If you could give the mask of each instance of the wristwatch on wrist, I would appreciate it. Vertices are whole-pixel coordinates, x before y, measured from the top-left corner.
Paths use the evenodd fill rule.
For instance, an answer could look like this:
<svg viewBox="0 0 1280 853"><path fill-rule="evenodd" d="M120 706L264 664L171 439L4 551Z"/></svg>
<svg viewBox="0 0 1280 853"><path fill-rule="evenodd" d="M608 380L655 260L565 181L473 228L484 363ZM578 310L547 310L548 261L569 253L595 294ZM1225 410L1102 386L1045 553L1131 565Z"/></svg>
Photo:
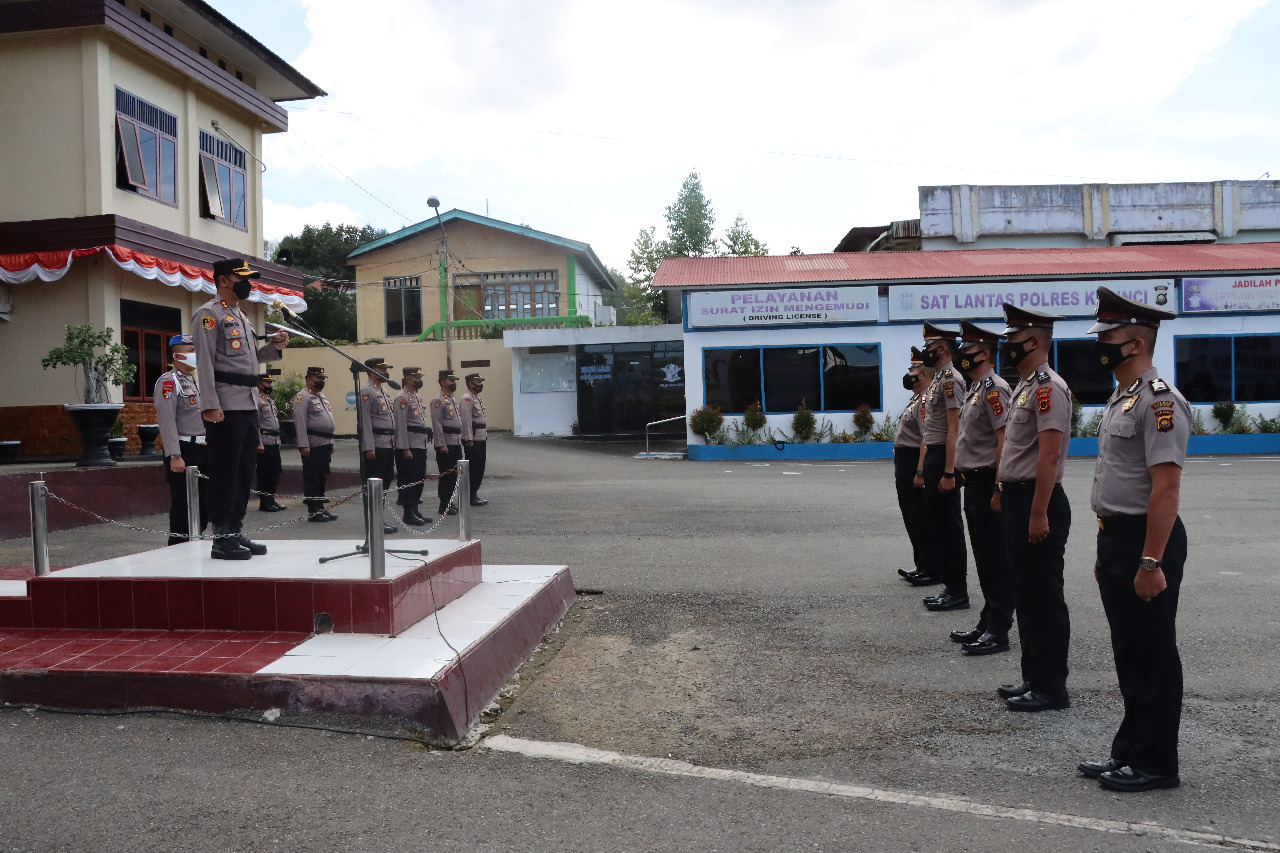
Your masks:
<svg viewBox="0 0 1280 853"><path fill-rule="evenodd" d="M1140 568L1147 571L1154 571L1162 568L1162 560L1145 556L1140 559Z"/></svg>
<svg viewBox="0 0 1280 853"><path fill-rule="evenodd" d="M948 472L944 471L941 475L942 478L947 479L955 479L955 472Z"/></svg>
<svg viewBox="0 0 1280 853"><path fill-rule="evenodd" d="M923 469L918 469L915 473L916 476L923 476Z"/></svg>

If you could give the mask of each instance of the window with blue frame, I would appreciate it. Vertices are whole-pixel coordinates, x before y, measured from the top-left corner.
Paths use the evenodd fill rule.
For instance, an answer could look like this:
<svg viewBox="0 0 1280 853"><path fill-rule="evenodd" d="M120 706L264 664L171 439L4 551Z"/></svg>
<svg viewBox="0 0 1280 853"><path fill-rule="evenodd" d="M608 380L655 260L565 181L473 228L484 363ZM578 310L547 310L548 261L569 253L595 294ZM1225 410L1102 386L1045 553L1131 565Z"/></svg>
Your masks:
<svg viewBox="0 0 1280 853"><path fill-rule="evenodd" d="M882 409L880 348L878 344L816 344L796 347L761 347L703 350L705 403L728 413L742 413L750 404L760 401L768 413L796 412L801 402L814 411L852 411L865 404L874 410Z"/></svg>
<svg viewBox="0 0 1280 853"><path fill-rule="evenodd" d="M1238 336L1175 336L1175 385L1191 403L1214 403L1222 401L1245 402L1267 402L1280 400L1280 335L1242 335Z"/></svg>

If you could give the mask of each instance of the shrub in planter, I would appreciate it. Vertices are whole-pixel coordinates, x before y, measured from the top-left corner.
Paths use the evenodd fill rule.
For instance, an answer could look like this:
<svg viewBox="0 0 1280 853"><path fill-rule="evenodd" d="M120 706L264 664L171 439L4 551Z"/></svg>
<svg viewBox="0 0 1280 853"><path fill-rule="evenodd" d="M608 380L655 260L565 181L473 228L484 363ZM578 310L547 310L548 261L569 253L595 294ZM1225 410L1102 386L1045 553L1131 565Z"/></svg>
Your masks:
<svg viewBox="0 0 1280 853"><path fill-rule="evenodd" d="M764 428L767 422L767 418L762 409L762 405L760 401L756 401L747 407L744 413L743 423L749 430L760 430Z"/></svg>
<svg viewBox="0 0 1280 853"><path fill-rule="evenodd" d="M853 416L853 423L857 437L860 439L870 433L875 427L875 421L874 416L868 404L865 403L857 407Z"/></svg>
<svg viewBox="0 0 1280 853"><path fill-rule="evenodd" d="M797 441L802 442L812 440L817 426L816 416L807 407L803 398L799 407L792 419L792 432Z"/></svg>
<svg viewBox="0 0 1280 853"><path fill-rule="evenodd" d="M1191 435L1204 435L1208 434L1208 430L1204 418L1202 410L1196 409L1193 416L1191 431Z"/></svg>
<svg viewBox="0 0 1280 853"><path fill-rule="evenodd" d="M1212 415L1219 423L1222 432L1228 433L1236 407L1234 403L1230 401L1221 401L1212 405Z"/></svg>
<svg viewBox="0 0 1280 853"><path fill-rule="evenodd" d="M884 420L870 435L870 440L882 442L891 442L895 439L896 425L890 416L886 414Z"/></svg>
<svg viewBox="0 0 1280 853"><path fill-rule="evenodd" d="M1280 416L1273 418L1267 418L1259 416L1255 418L1255 422L1260 433L1280 433Z"/></svg>
<svg viewBox="0 0 1280 853"><path fill-rule="evenodd" d="M724 416L716 407L707 405L694 410L689 417L690 428L693 433L705 439L722 429L724 422Z"/></svg>
<svg viewBox="0 0 1280 853"><path fill-rule="evenodd" d="M858 441L859 437L856 435L847 431L842 431L833 435L831 439L833 443L852 443Z"/></svg>
<svg viewBox="0 0 1280 853"><path fill-rule="evenodd" d="M1242 403L1234 407L1230 420L1225 427L1224 432L1230 434L1248 434L1252 432L1253 424L1252 418L1248 415L1246 405Z"/></svg>

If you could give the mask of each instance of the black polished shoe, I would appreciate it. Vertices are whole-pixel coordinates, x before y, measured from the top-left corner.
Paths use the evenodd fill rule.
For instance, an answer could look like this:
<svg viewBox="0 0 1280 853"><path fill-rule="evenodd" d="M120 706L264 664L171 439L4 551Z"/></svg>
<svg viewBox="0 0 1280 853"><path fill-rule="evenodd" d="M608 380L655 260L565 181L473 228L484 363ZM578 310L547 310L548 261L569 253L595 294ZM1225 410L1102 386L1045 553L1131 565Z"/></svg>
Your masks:
<svg viewBox="0 0 1280 853"><path fill-rule="evenodd" d="M458 514L458 510L456 506L451 504L446 508L441 510L439 514L443 516L444 515L448 515L452 516Z"/></svg>
<svg viewBox="0 0 1280 853"><path fill-rule="evenodd" d="M261 512L276 512L280 509L275 503L267 503L260 503L259 510Z"/></svg>
<svg viewBox="0 0 1280 853"><path fill-rule="evenodd" d="M486 506L488 503L488 501L484 499L474 497L470 499L470 505L477 507Z"/></svg>
<svg viewBox="0 0 1280 853"><path fill-rule="evenodd" d="M1092 779L1097 779L1101 774L1120 770L1123 765L1118 759L1110 758L1104 761L1088 761L1079 763L1077 768L1082 777Z"/></svg>
<svg viewBox="0 0 1280 853"><path fill-rule="evenodd" d="M249 550L241 545L233 531L226 525L219 524L213 526L213 532L214 538L211 545L211 558L225 560L247 560L252 556Z"/></svg>
<svg viewBox="0 0 1280 853"><path fill-rule="evenodd" d="M1172 788L1180 786L1180 778L1175 774L1165 776L1144 773L1131 767L1126 766L1117 770L1104 772L1097 777L1101 786L1110 790L1121 792L1139 792L1163 788Z"/></svg>
<svg viewBox="0 0 1280 853"><path fill-rule="evenodd" d="M1008 699L1025 695L1031 691L1031 687L1028 682L1024 681L1014 684L1000 685L997 689L997 695L1004 699Z"/></svg>
<svg viewBox="0 0 1280 853"><path fill-rule="evenodd" d="M319 512L308 516L308 521L314 523L326 523L335 520L335 517L326 512Z"/></svg>
<svg viewBox="0 0 1280 853"><path fill-rule="evenodd" d="M954 642L965 644L973 643L977 641L984 635L985 631L982 627L978 627L971 630L965 631L950 631L949 638Z"/></svg>
<svg viewBox="0 0 1280 853"><path fill-rule="evenodd" d="M931 601L925 601L924 605L927 610L934 612L948 611L966 609L970 609L970 602L968 596L961 596L946 592Z"/></svg>
<svg viewBox="0 0 1280 853"><path fill-rule="evenodd" d="M1009 651L1009 643L1007 634L994 634L990 632L986 632L975 642L963 644L962 651L966 654L976 656L987 655Z"/></svg>
<svg viewBox="0 0 1280 853"><path fill-rule="evenodd" d="M425 522L418 517L410 510L406 510L402 516L404 524L412 526L422 526Z"/></svg>
<svg viewBox="0 0 1280 853"><path fill-rule="evenodd" d="M1007 706L1011 711L1036 712L1051 710L1061 710L1069 707L1070 703L1068 693L1064 690L1055 696L1050 696L1033 691L1029 691L1023 695L1010 698L1005 701Z"/></svg>
<svg viewBox="0 0 1280 853"><path fill-rule="evenodd" d="M326 509L324 511L324 515L328 521L336 521L339 517Z"/></svg>
<svg viewBox="0 0 1280 853"><path fill-rule="evenodd" d="M412 510L412 514L419 525L424 525L432 523L432 518L423 516L415 506Z"/></svg>
<svg viewBox="0 0 1280 853"><path fill-rule="evenodd" d="M274 507L275 511L286 511L290 508L277 502L273 501L272 504Z"/></svg>
<svg viewBox="0 0 1280 853"><path fill-rule="evenodd" d="M908 579L920 573L918 569L904 569L900 568L896 571L903 579Z"/></svg>
<svg viewBox="0 0 1280 853"><path fill-rule="evenodd" d="M918 574L913 577L907 579L912 586L931 586L941 584L942 580L933 576L924 574Z"/></svg>
<svg viewBox="0 0 1280 853"><path fill-rule="evenodd" d="M384 535L394 534L394 533L398 532L398 527L388 524L384 523L383 528Z"/></svg>
<svg viewBox="0 0 1280 853"><path fill-rule="evenodd" d="M267 554L267 545L252 541L243 535L237 532L235 535L235 540L240 545L248 550L252 556L259 556Z"/></svg>

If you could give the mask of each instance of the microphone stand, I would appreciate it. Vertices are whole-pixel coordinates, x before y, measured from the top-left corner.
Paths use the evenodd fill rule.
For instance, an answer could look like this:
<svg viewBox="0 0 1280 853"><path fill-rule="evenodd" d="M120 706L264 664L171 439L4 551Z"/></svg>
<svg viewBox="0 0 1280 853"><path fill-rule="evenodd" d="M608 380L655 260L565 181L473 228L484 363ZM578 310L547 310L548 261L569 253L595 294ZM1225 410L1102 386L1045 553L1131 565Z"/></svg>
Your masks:
<svg viewBox="0 0 1280 853"><path fill-rule="evenodd" d="M399 384L342 350L326 339L298 315L290 311L277 300L273 307L280 311L285 322L303 327L305 335L313 338L348 360L356 399L358 457L363 486L368 487L364 480L365 460L363 442L363 407L359 404L360 390L360 373L367 373L378 377L394 389L399 389ZM336 555L318 558L321 564L348 557L369 553L369 544L371 536L369 513L365 513L364 526L364 541L352 551ZM429 556L427 549L416 550L385 549L386 554L403 554L421 556Z"/></svg>

